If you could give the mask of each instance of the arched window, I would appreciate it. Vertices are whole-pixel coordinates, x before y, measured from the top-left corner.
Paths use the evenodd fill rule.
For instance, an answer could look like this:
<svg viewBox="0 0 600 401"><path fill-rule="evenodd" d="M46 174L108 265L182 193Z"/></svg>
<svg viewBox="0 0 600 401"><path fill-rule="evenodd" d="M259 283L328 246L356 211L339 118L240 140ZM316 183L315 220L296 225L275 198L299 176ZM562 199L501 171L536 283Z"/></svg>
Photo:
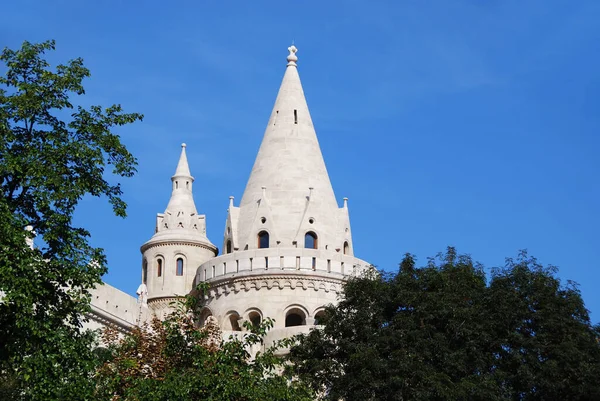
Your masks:
<svg viewBox="0 0 600 401"><path fill-rule="evenodd" d="M290 327L301 326L305 324L305 320L303 315L297 312L290 312L286 317L285 323L285 327Z"/></svg>
<svg viewBox="0 0 600 401"><path fill-rule="evenodd" d="M262 320L260 313L256 311L251 311L248 315L248 319L254 327L258 327L260 324Z"/></svg>
<svg viewBox="0 0 600 401"><path fill-rule="evenodd" d="M205 308L201 310L200 315L199 324L200 326L204 326L208 317L212 316L212 314L211 310L205 307Z"/></svg>
<svg viewBox="0 0 600 401"><path fill-rule="evenodd" d="M305 248L312 249L316 249L318 248L318 244L317 235L313 232L307 232L305 235Z"/></svg>
<svg viewBox="0 0 600 401"><path fill-rule="evenodd" d="M262 249L263 248L269 248L269 233L265 231L261 231L258 235L258 248Z"/></svg>
<svg viewBox="0 0 600 401"><path fill-rule="evenodd" d="M320 310L322 311L317 312L315 316L315 325L322 325L325 317L325 312L324 310Z"/></svg>
<svg viewBox="0 0 600 401"><path fill-rule="evenodd" d="M347 241L345 241L343 247L343 254L349 254L349 245Z"/></svg>
<svg viewBox="0 0 600 401"><path fill-rule="evenodd" d="M144 260L143 263L142 280L143 284L146 284L147 282L148 263L147 261L148 260Z"/></svg>
<svg viewBox="0 0 600 401"><path fill-rule="evenodd" d="M223 324L223 328L224 330L237 331L241 331L241 326L240 328L239 321L240 317L238 313L234 312L231 312L226 318Z"/></svg>
<svg viewBox="0 0 600 401"><path fill-rule="evenodd" d="M183 258L178 258L176 261L176 275L179 276L183 276L183 272L184 264Z"/></svg>
<svg viewBox="0 0 600 401"><path fill-rule="evenodd" d="M160 277L162 276L163 262L164 261L160 258L158 258L157 261L157 276Z"/></svg>
<svg viewBox="0 0 600 401"><path fill-rule="evenodd" d="M227 240L226 245L226 253L228 254L232 252L232 245L231 240Z"/></svg>
<svg viewBox="0 0 600 401"><path fill-rule="evenodd" d="M291 309L286 313L285 323L285 327L292 327L304 325L306 324L306 314L301 308L295 307Z"/></svg>

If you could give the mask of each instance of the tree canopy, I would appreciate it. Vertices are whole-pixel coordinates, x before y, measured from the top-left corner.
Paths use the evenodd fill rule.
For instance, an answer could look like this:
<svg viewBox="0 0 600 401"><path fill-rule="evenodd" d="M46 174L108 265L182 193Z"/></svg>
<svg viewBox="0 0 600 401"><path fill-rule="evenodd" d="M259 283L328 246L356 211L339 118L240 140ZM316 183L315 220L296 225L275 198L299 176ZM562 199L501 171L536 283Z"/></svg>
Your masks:
<svg viewBox="0 0 600 401"><path fill-rule="evenodd" d="M189 296L163 321L153 320L151 324L134 330L132 334L116 340L114 333L109 330L105 334L106 343L110 344L105 354L105 360L95 376L96 388L94 399L107 401L115 399L142 401L199 400L227 401L231 400L250 401L276 400L283 401L314 401L314 396L308 387L284 373L283 360L276 354L290 342L283 340L264 350L263 338L273 325L272 319L266 319L258 325L245 322L245 331L224 341L218 325L210 319L202 329L197 327L197 298ZM259 351L254 355L250 355L250 350Z"/></svg>
<svg viewBox="0 0 600 401"><path fill-rule="evenodd" d="M600 362L599 327L593 327L577 287L573 283L561 284L553 267L543 267L535 259L522 252L516 260L508 259L504 268L493 269L488 283L482 266L474 263L468 255L457 255L454 248L420 268L416 268L414 256L407 254L395 275L372 270L364 277L352 279L347 283L340 304L327 308L324 327L299 338L290 355L294 373L330 400L593 400L600 399Z"/></svg>
<svg viewBox="0 0 600 401"><path fill-rule="evenodd" d="M90 233L84 228L73 226L73 215L78 202L86 195L107 198L117 216L125 216L125 204L121 197L121 187L112 176L129 177L135 173L136 160L123 145L115 129L142 119L142 114L124 113L119 105L82 107L74 104L74 96L84 94L83 80L91 75L80 57L52 68L45 58L47 52L55 49L54 40L37 44L26 42L18 50L4 49L0 56L5 73L0 79L0 371L0 399L88 399L86 375L94 363L91 354L92 335L80 331L82 319L89 310L89 289L95 286L106 271L106 261L102 250L89 244ZM39 247L31 249L27 244L36 234Z"/></svg>

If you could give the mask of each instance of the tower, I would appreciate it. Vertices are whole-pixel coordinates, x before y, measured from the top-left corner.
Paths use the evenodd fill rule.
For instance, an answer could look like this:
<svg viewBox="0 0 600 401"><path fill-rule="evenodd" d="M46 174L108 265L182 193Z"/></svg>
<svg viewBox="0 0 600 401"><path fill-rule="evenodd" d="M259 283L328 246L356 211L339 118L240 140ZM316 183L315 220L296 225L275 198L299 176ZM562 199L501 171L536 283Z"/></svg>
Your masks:
<svg viewBox="0 0 600 401"><path fill-rule="evenodd" d="M217 255L217 249L209 240L206 235L206 216L198 214L193 198L193 185L194 179L191 175L186 154L186 145L182 144L181 155L175 173L172 177L172 191L170 200L164 213L157 213L155 233L141 248L142 256L142 282L146 284L148 291L148 305L158 317L162 317L169 308L169 304L179 296L183 296L191 291L198 266Z"/></svg>
<svg viewBox="0 0 600 401"><path fill-rule="evenodd" d="M276 320L274 328L269 335L272 339L305 330L316 323L325 305L336 302L338 293L348 276L359 272L370 264L354 257L347 202L344 197L342 208L338 205L330 181L304 94L297 68L296 46L290 46L286 70L261 145L239 206L234 206L234 198L230 197L223 243L223 255L205 262L198 268L196 282L205 281L211 286L205 298L204 318L213 314L225 331L240 331L244 320L256 323L267 316Z"/></svg>

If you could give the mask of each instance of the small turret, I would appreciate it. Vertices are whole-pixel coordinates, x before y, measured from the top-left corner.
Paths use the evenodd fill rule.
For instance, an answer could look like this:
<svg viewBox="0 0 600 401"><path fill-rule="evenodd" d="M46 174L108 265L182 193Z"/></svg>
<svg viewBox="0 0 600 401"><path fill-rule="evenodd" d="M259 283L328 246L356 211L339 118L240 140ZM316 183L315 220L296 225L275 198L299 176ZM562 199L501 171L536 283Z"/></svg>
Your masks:
<svg viewBox="0 0 600 401"><path fill-rule="evenodd" d="M148 288L148 305L155 310L155 314L162 316L168 308L169 303L178 296L183 296L192 290L196 269L199 265L217 254L217 249L206 236L206 220L204 215L199 215L194 202L192 188L194 180L189 168L186 152L186 144L182 144L181 155L175 173L171 178L172 184L172 191L170 200L164 213L157 213L155 233L149 241L142 245L141 250L143 255L142 266L142 280Z"/></svg>

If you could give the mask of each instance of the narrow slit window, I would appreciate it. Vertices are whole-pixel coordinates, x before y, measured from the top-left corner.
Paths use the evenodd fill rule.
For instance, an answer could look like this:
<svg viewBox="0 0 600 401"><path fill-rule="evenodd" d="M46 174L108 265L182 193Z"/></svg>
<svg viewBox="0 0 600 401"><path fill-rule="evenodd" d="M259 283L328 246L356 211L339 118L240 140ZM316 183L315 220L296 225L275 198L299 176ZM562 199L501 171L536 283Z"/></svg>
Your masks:
<svg viewBox="0 0 600 401"><path fill-rule="evenodd" d="M316 270L316 259L314 256L312 259L312 270Z"/></svg>
<svg viewBox="0 0 600 401"><path fill-rule="evenodd" d="M331 260L328 259L327 262L327 272L330 273L331 271Z"/></svg>
<svg viewBox="0 0 600 401"><path fill-rule="evenodd" d="M227 274L227 265L225 261L223 264L223 274Z"/></svg>
<svg viewBox="0 0 600 401"><path fill-rule="evenodd" d="M214 278L216 275L216 266L213 265L212 268L212 277Z"/></svg>
<svg viewBox="0 0 600 401"><path fill-rule="evenodd" d="M162 259L158 259L157 262L157 276L159 277L163 276L162 275L163 262Z"/></svg>
<svg viewBox="0 0 600 401"><path fill-rule="evenodd" d="M184 262L182 258L178 258L176 261L176 275L179 276L183 276Z"/></svg>
<svg viewBox="0 0 600 401"><path fill-rule="evenodd" d="M345 243L344 241L343 250L343 254L345 255L349 254L349 245L347 241Z"/></svg>
<svg viewBox="0 0 600 401"><path fill-rule="evenodd" d="M297 111L298 110L294 109L294 124L298 124L298 120Z"/></svg>
<svg viewBox="0 0 600 401"><path fill-rule="evenodd" d="M232 252L232 244L231 240L227 240L226 247L226 253L228 254Z"/></svg>
<svg viewBox="0 0 600 401"><path fill-rule="evenodd" d="M144 260L142 272L142 280L143 284L146 284L147 282L148 263L146 260Z"/></svg>
<svg viewBox="0 0 600 401"><path fill-rule="evenodd" d="M236 260L236 273L240 272L239 271L239 260Z"/></svg>
<svg viewBox="0 0 600 401"><path fill-rule="evenodd" d="M296 269L299 270L300 268L300 257L296 257Z"/></svg>
<svg viewBox="0 0 600 401"><path fill-rule="evenodd" d="M269 265L269 262L268 257L265 257L265 269L268 269Z"/></svg>
<svg viewBox="0 0 600 401"><path fill-rule="evenodd" d="M253 265L253 258L249 258L250 264L250 271L252 271Z"/></svg>

